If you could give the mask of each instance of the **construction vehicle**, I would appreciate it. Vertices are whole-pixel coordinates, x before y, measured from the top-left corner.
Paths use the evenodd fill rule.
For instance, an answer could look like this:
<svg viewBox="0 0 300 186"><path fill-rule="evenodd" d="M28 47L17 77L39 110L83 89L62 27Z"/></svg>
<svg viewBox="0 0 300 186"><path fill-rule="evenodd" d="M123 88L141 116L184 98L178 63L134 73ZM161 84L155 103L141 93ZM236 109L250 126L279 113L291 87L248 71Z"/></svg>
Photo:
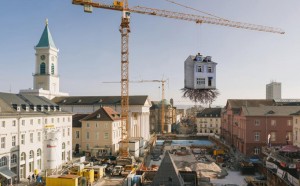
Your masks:
<svg viewBox="0 0 300 186"><path fill-rule="evenodd" d="M128 136L127 131L129 127L128 123L129 103L129 47L128 40L129 42L130 24L130 13L136 13L157 16L182 20L195 22L201 24L203 23L240 28L251 30L284 34L284 31L280 29L265 26L246 23L232 21L214 16L214 17L201 16L170 11L138 6L132 7L128 7L128 0L116 1L111 5L94 2L91 0L72 0L72 4L78 5L82 5L84 7L84 11L90 13L92 12L93 8L99 8L118 11L122 11L122 17L119 32L120 30L121 36L121 106L122 128L122 144L120 148L120 152L121 156L125 157L129 157L128 142Z"/></svg>

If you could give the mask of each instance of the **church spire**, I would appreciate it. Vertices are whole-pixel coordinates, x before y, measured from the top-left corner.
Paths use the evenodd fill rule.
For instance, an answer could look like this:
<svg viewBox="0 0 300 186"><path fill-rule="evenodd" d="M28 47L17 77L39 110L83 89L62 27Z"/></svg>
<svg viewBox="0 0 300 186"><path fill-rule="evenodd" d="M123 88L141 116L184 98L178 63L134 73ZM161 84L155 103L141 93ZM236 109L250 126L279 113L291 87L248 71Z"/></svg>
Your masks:
<svg viewBox="0 0 300 186"><path fill-rule="evenodd" d="M46 19L46 22L44 30L38 44L36 45L37 49L39 47L51 47L57 49L52 38L52 36L49 29L48 24L48 19Z"/></svg>

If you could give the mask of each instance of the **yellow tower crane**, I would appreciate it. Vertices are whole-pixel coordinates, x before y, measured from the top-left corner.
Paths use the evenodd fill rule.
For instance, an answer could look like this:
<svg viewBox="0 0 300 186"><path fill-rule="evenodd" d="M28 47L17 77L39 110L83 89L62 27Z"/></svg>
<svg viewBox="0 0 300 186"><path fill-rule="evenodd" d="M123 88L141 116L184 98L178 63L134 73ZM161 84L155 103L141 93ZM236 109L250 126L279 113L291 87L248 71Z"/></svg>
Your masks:
<svg viewBox="0 0 300 186"><path fill-rule="evenodd" d="M122 17L120 26L121 40L121 113L122 121L124 121L122 125L122 138L124 143L121 148L121 155L128 156L128 137L127 133L128 125L129 98L128 90L129 72L128 68L129 66L129 55L128 42L130 30L130 13L135 13L144 14L163 17L183 20L190 21L197 23L204 23L232 27L273 33L284 34L284 32L282 29L265 26L239 22L231 21L224 19L216 17L209 17L182 13L170 11L138 6L132 7L128 7L128 0L114 1L113 5L104 4L96 2L93 2L93 0L72 0L72 4L79 5L83 6L85 12L91 13L93 8L99 8L120 11L122 12Z"/></svg>

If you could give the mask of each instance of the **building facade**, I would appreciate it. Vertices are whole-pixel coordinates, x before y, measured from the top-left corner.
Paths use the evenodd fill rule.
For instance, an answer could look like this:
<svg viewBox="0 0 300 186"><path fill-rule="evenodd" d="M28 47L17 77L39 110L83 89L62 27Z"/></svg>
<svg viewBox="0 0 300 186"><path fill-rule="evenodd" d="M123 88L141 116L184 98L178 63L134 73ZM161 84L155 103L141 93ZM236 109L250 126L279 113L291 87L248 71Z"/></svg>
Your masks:
<svg viewBox="0 0 300 186"><path fill-rule="evenodd" d="M62 111L60 107L46 98L42 97L27 95L0 93L0 139L1 143L0 166L0 176L9 177L13 177L10 175L15 175L14 180L25 179L36 171L40 172L46 170L57 169L61 168L62 164L72 159L72 128L71 113ZM7 175L7 171L12 174Z"/></svg>
<svg viewBox="0 0 300 186"><path fill-rule="evenodd" d="M216 63L211 60L211 56L203 56L199 53L195 56L190 56L185 60L184 65L184 71L185 77L184 84L185 88L194 89L215 89L216 87L216 67L217 63Z"/></svg>
<svg viewBox="0 0 300 186"><path fill-rule="evenodd" d="M70 96L66 97L57 97L51 100L62 107L62 109L76 114L90 114L94 112L100 108L105 106L110 107L117 112L121 112L121 96ZM149 119L150 113L149 109L151 106L151 102L149 101L148 96L129 96L129 128L130 130L128 131L129 137L141 137L147 141L150 139L150 128Z"/></svg>
<svg viewBox="0 0 300 186"><path fill-rule="evenodd" d="M60 92L59 86L60 80L59 82L58 65L58 53L59 51L54 42L48 26L48 21L46 21L46 25L43 32L41 37L38 43L35 47L35 71L33 74L33 89L20 90L20 94L29 95L43 96L49 99L51 99L57 96L68 96L68 94Z"/></svg>
<svg viewBox="0 0 300 186"><path fill-rule="evenodd" d="M272 82L266 85L266 99L281 99L281 83L279 82Z"/></svg>
<svg viewBox="0 0 300 186"><path fill-rule="evenodd" d="M222 108L206 108L199 113L198 113L196 117L197 133L200 135L213 135L215 134L220 135L221 133L221 120Z"/></svg>

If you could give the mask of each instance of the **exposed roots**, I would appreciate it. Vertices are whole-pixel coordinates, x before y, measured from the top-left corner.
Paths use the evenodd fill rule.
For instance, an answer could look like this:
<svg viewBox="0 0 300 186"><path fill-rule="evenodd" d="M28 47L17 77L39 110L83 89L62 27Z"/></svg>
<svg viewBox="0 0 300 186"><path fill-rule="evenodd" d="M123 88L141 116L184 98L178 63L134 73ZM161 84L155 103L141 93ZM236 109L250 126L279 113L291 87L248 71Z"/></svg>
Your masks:
<svg viewBox="0 0 300 186"><path fill-rule="evenodd" d="M182 88L181 91L183 92L183 96L181 97L188 98L194 102L199 102L203 104L210 104L216 99L219 94L219 91L216 89L198 89Z"/></svg>

